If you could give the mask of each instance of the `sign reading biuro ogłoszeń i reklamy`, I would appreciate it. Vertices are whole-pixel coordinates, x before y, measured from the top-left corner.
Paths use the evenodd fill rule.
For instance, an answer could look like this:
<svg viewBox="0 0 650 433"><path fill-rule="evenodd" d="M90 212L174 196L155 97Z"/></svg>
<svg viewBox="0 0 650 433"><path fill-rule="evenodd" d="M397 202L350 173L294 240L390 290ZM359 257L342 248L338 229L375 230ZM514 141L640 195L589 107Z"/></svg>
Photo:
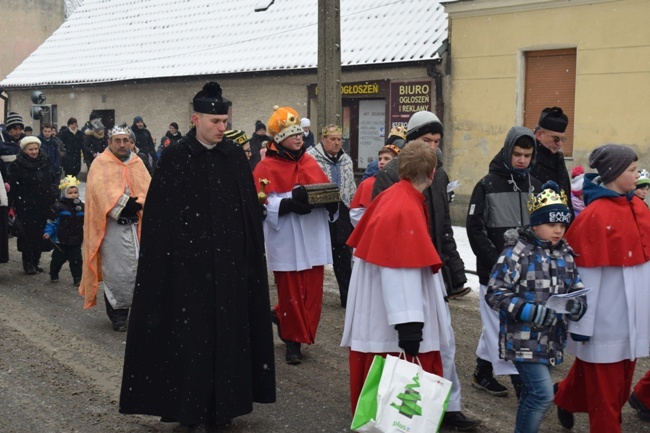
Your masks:
<svg viewBox="0 0 650 433"><path fill-rule="evenodd" d="M422 111L432 111L432 103L433 99L432 94L432 81L423 81L391 82L390 87L391 106L390 113L391 128L398 126L402 126L406 127L409 119L415 112Z"/></svg>

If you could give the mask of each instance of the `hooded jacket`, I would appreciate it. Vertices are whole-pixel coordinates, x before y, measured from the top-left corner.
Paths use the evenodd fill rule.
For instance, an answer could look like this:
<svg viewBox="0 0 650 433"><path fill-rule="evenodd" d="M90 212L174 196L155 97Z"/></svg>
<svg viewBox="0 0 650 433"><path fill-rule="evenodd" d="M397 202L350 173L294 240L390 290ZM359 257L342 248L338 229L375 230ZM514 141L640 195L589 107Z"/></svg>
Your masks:
<svg viewBox="0 0 650 433"><path fill-rule="evenodd" d="M49 218L44 232L50 236L52 242L70 246L81 246L83 239L84 209L84 203L78 199L72 199L64 197L59 197L56 202L52 205Z"/></svg>
<svg viewBox="0 0 650 433"><path fill-rule="evenodd" d="M568 320L579 320L581 316L573 317L568 314L557 314L556 322L547 327L538 327L531 324L530 313L534 305L545 305L551 295L570 293L584 288L576 267L574 251L563 239L556 245L538 239L530 228L518 230L519 237L515 239L508 239L507 247L500 255L488 284L488 289L485 300L494 309L499 311L500 323L499 348L501 358L512 361L540 363L548 365L558 365L564 360ZM587 301L585 295L574 298L586 307Z"/></svg>
<svg viewBox="0 0 650 433"><path fill-rule="evenodd" d="M468 238L471 247L477 259L477 272L480 284L487 285L490 273L500 254L505 244L504 234L508 229L522 227L529 225L529 212L527 208L527 202L530 194L540 193L542 183L529 174L536 161L536 146L533 146L533 154L528 170L515 170L512 166L512 154L515 143L520 137L529 136L534 142L535 137L528 128L517 126L510 129L507 135L502 148L493 159L489 166L489 173L476 184L471 197L467 215L466 226Z"/></svg>
<svg viewBox="0 0 650 433"><path fill-rule="evenodd" d="M82 131L83 133L83 148L84 160L88 166L89 166L96 157L103 152L106 147L106 138L104 129L98 130L93 130L93 129L89 122Z"/></svg>

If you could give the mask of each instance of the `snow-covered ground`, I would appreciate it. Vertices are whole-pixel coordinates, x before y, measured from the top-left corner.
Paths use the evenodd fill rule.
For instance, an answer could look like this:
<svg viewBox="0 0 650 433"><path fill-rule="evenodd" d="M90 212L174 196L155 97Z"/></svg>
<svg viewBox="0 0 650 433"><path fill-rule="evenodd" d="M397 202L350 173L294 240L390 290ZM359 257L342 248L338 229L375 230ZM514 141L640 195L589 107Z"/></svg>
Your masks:
<svg viewBox="0 0 650 433"><path fill-rule="evenodd" d="M476 270L476 258L469 244L465 227L457 226L453 226L454 236L460 256L464 262L466 271L471 271L465 273L468 280L468 286L472 288L474 292L478 294L479 290L479 283L478 276L475 274Z"/></svg>

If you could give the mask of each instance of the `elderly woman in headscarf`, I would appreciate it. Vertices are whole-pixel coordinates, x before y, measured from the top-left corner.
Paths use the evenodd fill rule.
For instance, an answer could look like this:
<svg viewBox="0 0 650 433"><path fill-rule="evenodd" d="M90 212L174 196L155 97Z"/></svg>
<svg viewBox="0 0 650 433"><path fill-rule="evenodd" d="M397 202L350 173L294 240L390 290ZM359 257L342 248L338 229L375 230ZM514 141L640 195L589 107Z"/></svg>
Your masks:
<svg viewBox="0 0 650 433"><path fill-rule="evenodd" d="M8 169L9 191L9 204L14 207L17 220L21 227L17 241L17 248L22 254L23 267L26 274L33 275L44 270L40 266L41 251L49 249L43 247L42 237L47 220L49 209L57 197L56 190L52 183L54 176L47 157L40 149L41 142L37 137L27 136L19 142L21 150L17 155L16 160L12 162Z"/></svg>

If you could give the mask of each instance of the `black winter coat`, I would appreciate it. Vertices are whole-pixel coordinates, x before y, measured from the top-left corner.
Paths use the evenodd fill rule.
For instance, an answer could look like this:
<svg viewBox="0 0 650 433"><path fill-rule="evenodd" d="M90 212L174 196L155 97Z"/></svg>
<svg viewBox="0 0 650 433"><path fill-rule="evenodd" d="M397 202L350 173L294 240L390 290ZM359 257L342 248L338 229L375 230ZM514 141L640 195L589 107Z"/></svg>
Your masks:
<svg viewBox="0 0 650 433"><path fill-rule="evenodd" d="M135 124L131 126L132 130L135 135L136 139L136 146L146 159L144 161L149 163L152 168L155 168L158 158L156 151L154 142L151 134L147 128L146 130L146 124L141 130Z"/></svg>
<svg viewBox="0 0 650 433"><path fill-rule="evenodd" d="M41 142L40 150L47 155L53 173L53 177L52 181L54 185L58 187L62 165L61 164L61 153L63 150L63 144L59 138L52 136L46 140L42 133L37 137Z"/></svg>
<svg viewBox="0 0 650 433"><path fill-rule="evenodd" d="M265 135L259 135L254 133L249 140L250 147L251 151L251 157L249 163L252 171L261 160L261 156L260 151L262 148L262 142L271 140L271 138Z"/></svg>
<svg viewBox="0 0 650 433"><path fill-rule="evenodd" d="M84 160L89 167L94 159L98 155L104 151L107 145L104 132L98 133L94 131L90 128L85 128L83 132L83 148Z"/></svg>
<svg viewBox="0 0 650 433"><path fill-rule="evenodd" d="M477 269L480 284L487 285L492 269L503 249L506 242L504 235L508 229L524 227L529 224L529 212L527 208L527 202L530 194L538 194L541 190L541 183L528 173L519 173L512 168L511 157L515 141L523 135L529 135L534 141L534 137L528 128L520 127L514 127L507 136L502 150L494 157L489 166L489 173L476 184L471 197L466 222L466 227L469 243L476 257ZM534 148L531 164L535 164L536 152Z"/></svg>
<svg viewBox="0 0 650 433"><path fill-rule="evenodd" d="M9 196L9 204L15 208L17 218L22 225L24 232L17 240L18 251L25 252L38 252L43 250L42 238L51 206L58 196L57 190L52 183L53 174L47 156L40 151L36 158L32 158L23 152L19 152L15 161L9 166L8 175L10 187Z"/></svg>
<svg viewBox="0 0 650 433"><path fill-rule="evenodd" d="M435 247L443 262L442 275L449 295L453 290L463 286L467 281L464 264L458 252L453 233L449 211L449 197L447 193L447 186L449 182L448 176L442 168L442 161L439 156L437 166L432 185L423 192L426 200L430 220L429 224L430 234ZM394 158L377 174L372 194L373 198L399 180L398 167L398 158Z"/></svg>
<svg viewBox="0 0 650 433"><path fill-rule="evenodd" d="M554 154L537 140L537 151L536 162L531 171L531 175L540 181L542 185L549 180L556 182L565 193L568 198L568 205L573 213L573 207L571 199L571 181L566 166L563 154L560 150Z"/></svg>
<svg viewBox="0 0 650 433"><path fill-rule="evenodd" d="M119 412L146 414L168 417L184 424L219 423L253 411L253 402L270 403L275 401L274 345L269 317L270 306L261 212L252 176L244 152L232 140L224 140L209 151L195 139L195 131L191 130L178 144L166 148L154 173L147 196L142 225L140 258L127 338Z"/></svg>
<svg viewBox="0 0 650 433"><path fill-rule="evenodd" d="M58 137L63 143L63 148L64 154L62 160L62 164L65 175L77 176L81 169L81 155L83 147L83 133L78 129L74 133L67 127L63 127L59 133Z"/></svg>
<svg viewBox="0 0 650 433"><path fill-rule="evenodd" d="M175 135L173 134L169 131L167 131L165 135L166 137L170 138L170 145L173 144L175 144L183 137L179 130ZM162 141L161 139L161 143L162 145Z"/></svg>

